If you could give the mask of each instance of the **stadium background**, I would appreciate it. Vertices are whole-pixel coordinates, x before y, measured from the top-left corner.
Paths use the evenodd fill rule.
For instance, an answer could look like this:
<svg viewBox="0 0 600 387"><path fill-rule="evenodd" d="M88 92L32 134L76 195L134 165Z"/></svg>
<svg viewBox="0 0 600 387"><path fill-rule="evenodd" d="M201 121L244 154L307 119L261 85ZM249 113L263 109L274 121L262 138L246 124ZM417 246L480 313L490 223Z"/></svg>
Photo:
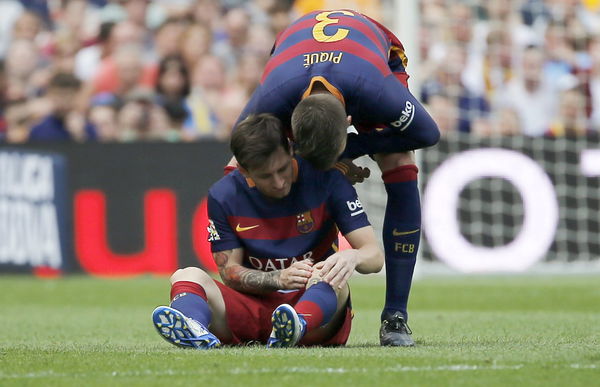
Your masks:
<svg viewBox="0 0 600 387"><path fill-rule="evenodd" d="M99 276L118 276L148 273L167 275L177 267L192 264L213 267L204 245L202 200L208 187L217 179L228 156L227 141L229 130L260 76L274 37L298 14L317 8L356 8L391 26L407 47L411 88L426 104L444 134L439 146L418 152L423 189L424 231L420 272L598 271L600 267L600 140L600 3L593 0L517 0L337 1L204 0L158 1L15 1L0 2L0 272L32 272L43 277L82 271ZM34 141L30 134L52 111L47 84L54 73L68 73L82 82L68 116L69 141ZM381 228L385 195L376 175L357 189L377 230ZM95 127L95 137L84 131L86 121ZM360 161L376 170L367 157Z"/></svg>

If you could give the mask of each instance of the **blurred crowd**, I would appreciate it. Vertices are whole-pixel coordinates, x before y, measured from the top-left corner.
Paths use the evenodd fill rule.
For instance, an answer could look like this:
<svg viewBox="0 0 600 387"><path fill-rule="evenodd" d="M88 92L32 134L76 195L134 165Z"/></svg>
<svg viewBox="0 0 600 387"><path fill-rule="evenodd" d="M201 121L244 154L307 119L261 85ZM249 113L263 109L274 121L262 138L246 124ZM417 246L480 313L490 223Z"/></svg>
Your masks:
<svg viewBox="0 0 600 387"><path fill-rule="evenodd" d="M56 140L115 142L148 141L194 141L208 138L227 139L231 128L259 80L276 35L290 23L293 13L291 1L273 0L167 0L159 1L137 0L59 0L51 1L1 0L0 5L0 122L0 138L9 143Z"/></svg>
<svg viewBox="0 0 600 387"><path fill-rule="evenodd" d="M357 8L394 28L396 14L402 15L402 1L384 0L89 0L1 0L0 5L0 142L53 141L101 142L226 140L236 119L259 81L276 35L303 12L320 8ZM409 62L408 73L418 63L415 80L420 85L420 96L444 133L460 131L482 136L524 134L530 136L584 135L600 131L600 0L420 0L419 61ZM400 8L388 13L396 2Z"/></svg>
<svg viewBox="0 0 600 387"><path fill-rule="evenodd" d="M481 136L507 135L548 136L552 137L588 135L600 131L600 0L421 0L420 5L421 14L420 27L420 65L421 97L438 123L443 133L459 131Z"/></svg>

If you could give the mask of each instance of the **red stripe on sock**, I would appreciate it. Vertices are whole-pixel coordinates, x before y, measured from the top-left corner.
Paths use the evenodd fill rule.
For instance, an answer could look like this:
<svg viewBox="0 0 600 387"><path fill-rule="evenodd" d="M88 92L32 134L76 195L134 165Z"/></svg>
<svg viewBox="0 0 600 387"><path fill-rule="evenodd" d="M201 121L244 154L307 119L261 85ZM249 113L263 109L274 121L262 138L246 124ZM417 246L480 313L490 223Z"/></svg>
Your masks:
<svg viewBox="0 0 600 387"><path fill-rule="evenodd" d="M413 164L409 165L405 165L397 167L391 170L387 171L382 174L382 178L385 183L398 183L417 180L418 170L417 166Z"/></svg>
<svg viewBox="0 0 600 387"><path fill-rule="evenodd" d="M307 331L320 327L323 321L323 313L319 305L311 301L299 301L294 307L294 308L298 314L303 316L307 324Z"/></svg>
<svg viewBox="0 0 600 387"><path fill-rule="evenodd" d="M178 294L185 293L190 293L195 294L207 301L207 296L205 291L202 286L194 282L186 281L178 281L172 284L170 295L172 301Z"/></svg>

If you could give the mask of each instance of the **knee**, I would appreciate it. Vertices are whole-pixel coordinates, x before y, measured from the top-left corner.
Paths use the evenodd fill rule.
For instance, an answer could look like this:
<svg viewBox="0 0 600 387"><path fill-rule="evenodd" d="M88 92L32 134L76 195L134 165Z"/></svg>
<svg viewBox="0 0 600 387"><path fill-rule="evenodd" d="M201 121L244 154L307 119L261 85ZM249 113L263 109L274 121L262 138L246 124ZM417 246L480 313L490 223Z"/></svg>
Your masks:
<svg viewBox="0 0 600 387"><path fill-rule="evenodd" d="M346 283L343 287L336 292L339 307L340 306L345 306L346 303L349 298L350 292L348 283Z"/></svg>
<svg viewBox="0 0 600 387"><path fill-rule="evenodd" d="M199 268L195 267L187 267L182 269L179 269L171 275L170 280L171 284L180 281L187 281L197 283L204 286L213 279L203 270Z"/></svg>
<svg viewBox="0 0 600 387"><path fill-rule="evenodd" d="M381 154L377 154L373 157L378 164L382 172L386 172L396 168L408 165L412 165L416 164L414 151L410 151L406 152L394 153Z"/></svg>
<svg viewBox="0 0 600 387"><path fill-rule="evenodd" d="M314 285L324 281L321 274L321 269L323 265L323 262L319 262L315 267L315 269L312 274L311 278L310 278L306 287L307 289ZM345 303L349 296L349 286L347 282L346 284L340 288L332 288L337 298L339 304L340 302Z"/></svg>

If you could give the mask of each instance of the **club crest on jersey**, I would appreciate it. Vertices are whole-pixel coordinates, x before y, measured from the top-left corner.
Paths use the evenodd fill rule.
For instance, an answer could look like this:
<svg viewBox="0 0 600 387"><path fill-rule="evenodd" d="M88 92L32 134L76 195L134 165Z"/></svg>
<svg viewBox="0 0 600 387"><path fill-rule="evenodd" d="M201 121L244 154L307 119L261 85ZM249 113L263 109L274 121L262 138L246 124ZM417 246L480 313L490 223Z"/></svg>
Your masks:
<svg viewBox="0 0 600 387"><path fill-rule="evenodd" d="M314 221L313 219L310 211L308 211L303 213L296 215L297 219L297 229L299 233L305 234L311 232L314 226Z"/></svg>
<svg viewBox="0 0 600 387"><path fill-rule="evenodd" d="M217 231L213 221L209 219L209 224L207 228L208 234L208 241L211 242L215 241L220 240L220 236Z"/></svg>

